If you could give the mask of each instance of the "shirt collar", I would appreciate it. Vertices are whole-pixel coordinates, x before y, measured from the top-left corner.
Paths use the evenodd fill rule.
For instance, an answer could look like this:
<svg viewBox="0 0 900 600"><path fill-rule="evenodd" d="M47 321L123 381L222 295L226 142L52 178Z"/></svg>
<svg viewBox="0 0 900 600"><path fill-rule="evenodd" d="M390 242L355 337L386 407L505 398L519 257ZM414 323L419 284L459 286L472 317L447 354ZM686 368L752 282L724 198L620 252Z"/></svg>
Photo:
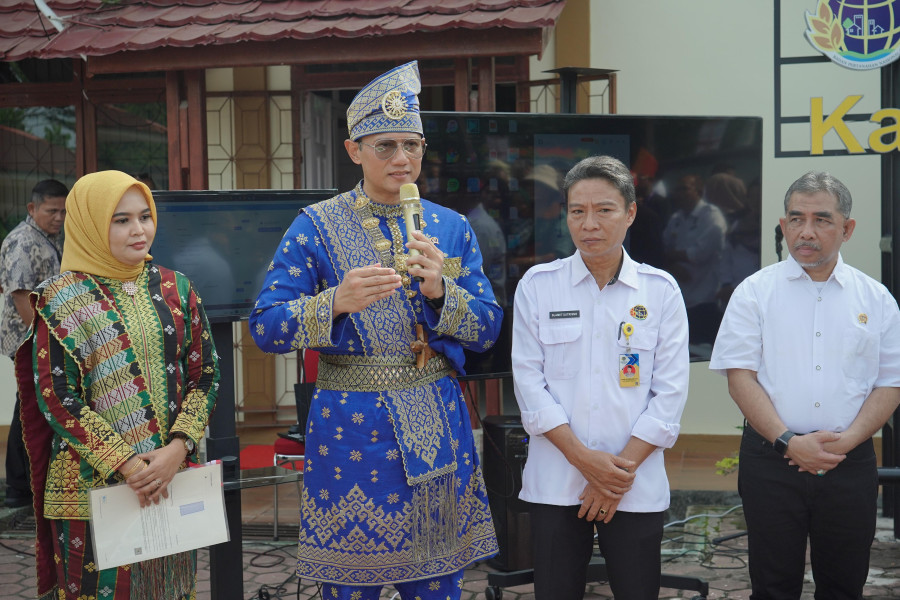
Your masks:
<svg viewBox="0 0 900 600"><path fill-rule="evenodd" d="M709 205L702 196L693 209L688 213L686 215L691 217L696 216Z"/></svg>
<svg viewBox="0 0 900 600"><path fill-rule="evenodd" d="M792 280L801 278L807 274L801 265L789 254L786 260L786 278ZM833 270L829 278L833 277L843 288L847 282L848 274L848 270L842 258L842 256L839 252L837 261Z"/></svg>
<svg viewBox="0 0 900 600"><path fill-rule="evenodd" d="M618 282L629 286L635 289L639 288L639 283L637 267L638 263L633 261L623 247L624 259L619 276Z"/></svg>
<svg viewBox="0 0 900 600"><path fill-rule="evenodd" d="M41 229L30 215L26 215L25 223L30 226L43 236L52 242L55 242L61 238L61 233L51 235Z"/></svg>
<svg viewBox="0 0 900 600"><path fill-rule="evenodd" d="M616 283L623 283L633 288L638 288L637 264L622 248L623 258ZM571 284L575 286L591 275L578 249L572 257L571 278Z"/></svg>

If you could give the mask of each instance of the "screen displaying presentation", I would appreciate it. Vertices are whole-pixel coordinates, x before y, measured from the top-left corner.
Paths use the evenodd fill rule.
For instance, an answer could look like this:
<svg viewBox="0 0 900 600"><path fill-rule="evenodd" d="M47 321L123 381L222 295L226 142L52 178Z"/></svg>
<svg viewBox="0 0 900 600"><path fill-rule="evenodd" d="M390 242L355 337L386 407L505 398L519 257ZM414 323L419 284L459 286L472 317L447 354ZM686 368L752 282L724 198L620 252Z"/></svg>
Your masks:
<svg viewBox="0 0 900 600"><path fill-rule="evenodd" d="M762 119L757 117L675 117L563 114L423 112L422 117L428 146L418 183L422 197L457 210L469 218L484 256L484 269L505 312L503 334L495 347L487 353L467 353L466 369L468 377L488 377L510 374L512 304L517 282L529 267L571 255L575 250L567 228L562 185L565 174L581 159L594 155L610 155L623 161L634 177L638 209L624 246L632 258L670 272L678 281L689 309L691 360L707 360L730 292L743 278L759 269L761 232Z"/></svg>
<svg viewBox="0 0 900 600"><path fill-rule="evenodd" d="M156 191L153 196L157 206L158 228L151 252L155 263L182 272L190 278L202 300L209 320L214 322L235 321L248 318L265 277L266 270L283 235L303 207L335 195L335 190L231 190L227 191Z"/></svg>

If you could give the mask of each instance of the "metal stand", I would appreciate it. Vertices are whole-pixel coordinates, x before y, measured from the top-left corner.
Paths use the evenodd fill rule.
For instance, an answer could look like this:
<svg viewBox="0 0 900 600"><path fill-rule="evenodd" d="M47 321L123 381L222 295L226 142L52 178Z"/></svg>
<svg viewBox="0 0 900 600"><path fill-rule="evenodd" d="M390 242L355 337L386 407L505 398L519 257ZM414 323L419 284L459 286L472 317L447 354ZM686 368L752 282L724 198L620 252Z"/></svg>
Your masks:
<svg viewBox="0 0 900 600"><path fill-rule="evenodd" d="M882 282L891 292L895 299L900 295L900 260L893 251L893 240L900 240L900 211L895 206L894 200L900 192L900 157L897 152L886 152L881 155L881 219L882 237L880 245L882 255ZM900 468L900 409L897 409L882 429L882 458L884 467ZM895 61L881 68L881 107L895 107L900 99L900 63ZM884 516L893 518L894 538L900 538L900 488L895 485L884 485L882 508ZM882 484L890 483L895 484L897 480L883 477L880 469L878 478Z"/></svg>
<svg viewBox="0 0 900 600"><path fill-rule="evenodd" d="M239 451L239 440L236 434L235 415L233 346L232 323L212 323L211 328L215 345L218 350L220 377L216 407L209 423L210 434L207 438L207 456L209 460L218 459L223 460L223 473L225 480L224 499L231 541L209 547L211 597L224 600L239 600L243 598L242 521L240 489L228 488L228 483L237 479L240 470Z"/></svg>
<svg viewBox="0 0 900 600"><path fill-rule="evenodd" d="M609 79L613 95L610 106L610 113L615 113L614 99L615 95L613 74L617 72L617 69L607 69L584 67L563 67L544 71L548 73L556 73L560 81L560 113L569 113L573 114L577 112L577 91L579 81L591 81L605 78Z"/></svg>

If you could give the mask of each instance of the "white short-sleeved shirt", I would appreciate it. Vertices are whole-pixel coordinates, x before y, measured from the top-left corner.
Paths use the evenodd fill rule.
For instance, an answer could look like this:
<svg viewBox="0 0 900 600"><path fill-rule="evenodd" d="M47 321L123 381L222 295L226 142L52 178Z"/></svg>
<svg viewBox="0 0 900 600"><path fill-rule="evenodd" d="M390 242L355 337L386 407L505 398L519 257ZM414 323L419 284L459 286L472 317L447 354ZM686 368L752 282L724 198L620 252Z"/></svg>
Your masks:
<svg viewBox="0 0 900 600"><path fill-rule="evenodd" d="M731 367L755 371L759 382L771 400L780 418L790 430L801 433L819 430L844 432L856 417L864 401L875 387L900 387L900 311L895 300L882 284L843 262L841 256L821 291L792 257L758 271L738 286L731 298L720 327L711 358L710 368L723 374Z"/></svg>
<svg viewBox="0 0 900 600"><path fill-rule="evenodd" d="M667 250L680 250L686 253L688 260L685 266L689 279L684 283L683 296L688 307L715 301L715 296L720 286L720 262L725 242L727 223L720 209L702 198L688 215L680 210L673 214L663 232L663 242Z"/></svg>
<svg viewBox="0 0 900 600"><path fill-rule="evenodd" d="M669 274L625 256L617 282L600 290L578 251L569 257L531 268L519 282L514 303L512 358L515 391L525 430L531 435L520 498L529 502L557 505L577 505L587 482L582 475L543 434L565 423L588 448L618 454L633 436L659 447L639 468L632 488L623 498L617 509L632 512L664 511L669 505L669 488L661 449L672 446L677 438L688 388L689 366L687 316L679 286ZM623 322L634 326L629 352L639 354L639 387L620 387L619 356L628 352L626 339L619 334Z"/></svg>

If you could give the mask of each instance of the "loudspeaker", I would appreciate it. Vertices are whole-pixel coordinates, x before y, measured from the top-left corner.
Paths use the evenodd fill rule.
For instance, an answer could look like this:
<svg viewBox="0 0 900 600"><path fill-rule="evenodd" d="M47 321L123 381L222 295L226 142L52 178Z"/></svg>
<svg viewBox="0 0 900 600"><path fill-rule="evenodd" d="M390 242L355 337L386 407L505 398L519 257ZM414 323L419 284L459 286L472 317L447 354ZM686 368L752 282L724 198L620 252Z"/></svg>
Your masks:
<svg viewBox="0 0 900 600"><path fill-rule="evenodd" d="M484 433L484 476L499 546L499 554L488 562L495 568L506 571L530 569L533 565L529 505L518 498L522 483L522 475L528 451L528 435L525 431L518 416L492 415L483 419Z"/></svg>

